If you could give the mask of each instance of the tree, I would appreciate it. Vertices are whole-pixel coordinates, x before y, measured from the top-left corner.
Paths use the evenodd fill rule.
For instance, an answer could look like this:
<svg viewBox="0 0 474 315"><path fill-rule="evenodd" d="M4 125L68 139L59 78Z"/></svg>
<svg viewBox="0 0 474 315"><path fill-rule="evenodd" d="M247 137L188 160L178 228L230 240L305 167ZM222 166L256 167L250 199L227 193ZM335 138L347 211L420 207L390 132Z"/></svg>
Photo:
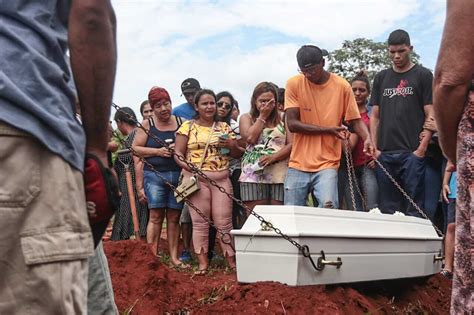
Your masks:
<svg viewBox="0 0 474 315"><path fill-rule="evenodd" d="M328 55L329 66L328 70L341 76L348 80L349 80L355 76L357 72L363 69L367 71L370 82L373 82L373 79L376 73L391 66L391 61L388 55L386 42L374 42L373 40L364 38L360 38L353 40L347 40L343 42L342 48L333 51ZM419 55L414 52L412 54L412 61L415 63L419 63Z"/></svg>

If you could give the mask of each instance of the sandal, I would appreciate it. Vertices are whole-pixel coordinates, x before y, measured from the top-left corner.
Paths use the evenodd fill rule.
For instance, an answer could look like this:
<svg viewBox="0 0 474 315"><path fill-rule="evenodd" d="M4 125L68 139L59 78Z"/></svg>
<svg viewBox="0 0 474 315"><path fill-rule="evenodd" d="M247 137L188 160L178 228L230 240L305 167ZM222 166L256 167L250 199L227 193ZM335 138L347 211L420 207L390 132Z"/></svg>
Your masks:
<svg viewBox="0 0 474 315"><path fill-rule="evenodd" d="M203 276L207 274L208 273L208 269L201 269L203 270L198 270L194 272L193 276Z"/></svg>
<svg viewBox="0 0 474 315"><path fill-rule="evenodd" d="M444 269L443 268L440 272L441 275L449 279L450 280L454 279L453 278L453 273L451 271Z"/></svg>

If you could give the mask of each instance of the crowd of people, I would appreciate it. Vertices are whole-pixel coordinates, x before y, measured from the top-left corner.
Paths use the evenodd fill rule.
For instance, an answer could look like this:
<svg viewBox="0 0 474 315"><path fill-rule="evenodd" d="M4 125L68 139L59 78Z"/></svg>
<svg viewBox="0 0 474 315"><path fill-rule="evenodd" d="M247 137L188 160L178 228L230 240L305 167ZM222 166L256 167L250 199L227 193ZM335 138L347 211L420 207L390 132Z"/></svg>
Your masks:
<svg viewBox="0 0 474 315"><path fill-rule="evenodd" d="M271 82L259 82L250 96L250 112L240 114L238 103L230 92L223 91L216 94L211 90L202 88L198 80L191 78L185 79L180 87L187 102L173 108L169 93L162 87L152 87L140 108L143 120L138 128L135 115L129 107L119 109L114 117L118 128L126 138L119 143L134 150L119 155L115 163L121 184L125 183L122 158L141 163L134 167L134 198L142 204L137 209L140 235L153 245L153 253L157 256L162 224L166 216L167 236L171 261L176 267L189 268L191 239L199 265L198 274L205 274L213 255L216 237L220 241L221 251L231 268L235 267L235 253L221 235L240 228L256 205L310 205L319 207L363 211L378 209L383 213L400 212L410 216L425 217L447 229L446 248L446 265L441 274L452 279L454 238L453 229L455 190L449 187L452 166L447 165L438 143L432 101L433 76L430 70L413 63L411 57L412 47L409 35L405 30L394 30L388 38L388 50L393 66L376 74L372 84L364 70L354 74L349 83L343 78L324 69L326 52L314 45L304 45L296 52L300 73L289 79L284 89ZM115 216L112 240L129 238L134 232L127 192L123 187L121 208ZM175 187L191 180L199 181L199 189L188 197L187 202L179 202L169 184ZM242 207L196 172L193 166L244 203ZM394 178L417 206L413 205L391 181L386 172ZM184 250L178 253L180 234L183 240ZM146 237L142 232L150 212ZM119 237L115 236L119 230L125 232Z"/></svg>
<svg viewBox="0 0 474 315"><path fill-rule="evenodd" d="M393 30L388 39L388 50L393 66L377 73L372 83L362 71L349 81L324 69L326 51L312 45L301 46L296 55L300 73L288 79L284 89L268 81L257 84L250 98L250 112L240 115L238 103L228 91L218 93L202 88L195 78L186 79L180 87L187 102L173 108L168 91L162 87L152 87L140 108L142 116L140 125L132 109L123 106L113 116L118 128L112 135L109 121L116 67L116 19L110 2L86 0L36 2L21 0L0 0L0 135L2 146L0 154L0 174L5 178L0 187L2 279L0 283L0 313L117 313L106 260L100 240L113 208L118 208L113 219L112 240L128 239L133 235L150 243L154 254L158 255L162 226L165 219L171 263L180 269L188 269L192 248L198 261L197 275L205 275L215 252L215 239L219 240L221 252L230 268L235 268L235 255L231 239L224 238L232 228L240 228L256 205L310 205L326 208L366 211L377 208L388 215L397 211L412 216L426 216L433 221L441 208L446 232L444 277L453 278L452 314L472 312L472 227L474 104L473 80L474 66L473 44L468 35L474 19L474 6L470 0L449 1L446 25L434 79L431 71L410 61L413 48L405 30ZM414 202L409 202L386 176L388 172ZM243 208L212 183L244 202ZM112 162L118 176L118 183L110 170ZM180 234L184 250L179 254ZM122 197L117 201L119 185Z"/></svg>

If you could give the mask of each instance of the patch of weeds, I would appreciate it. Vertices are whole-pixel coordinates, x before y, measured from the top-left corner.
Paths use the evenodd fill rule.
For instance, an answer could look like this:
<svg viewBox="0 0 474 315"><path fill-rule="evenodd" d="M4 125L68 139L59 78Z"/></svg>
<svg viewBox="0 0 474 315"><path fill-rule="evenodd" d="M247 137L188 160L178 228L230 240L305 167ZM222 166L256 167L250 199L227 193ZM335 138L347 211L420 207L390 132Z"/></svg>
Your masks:
<svg viewBox="0 0 474 315"><path fill-rule="evenodd" d="M124 311L122 314L123 315L130 315L135 307L139 300L149 293L149 286L145 291L145 293L136 299L135 302L126 309Z"/></svg>
<svg viewBox="0 0 474 315"><path fill-rule="evenodd" d="M201 298L197 300L199 305L213 304L223 297L223 295L233 286L228 286L227 282L226 284L220 286L216 288L212 288L210 291Z"/></svg>
<svg viewBox="0 0 474 315"><path fill-rule="evenodd" d="M170 253L162 252L160 255L160 262L165 265L172 269L179 271L184 270L175 266L171 261L171 256L168 254ZM198 262L193 256L190 262L185 263L193 268L197 268L198 264Z"/></svg>
<svg viewBox="0 0 474 315"><path fill-rule="evenodd" d="M228 267L227 261L226 260L223 256L219 255L215 255L209 264L211 269L224 269Z"/></svg>
<svg viewBox="0 0 474 315"><path fill-rule="evenodd" d="M164 252L163 251L160 255L160 261L161 263L171 267L172 266L171 259L170 255L168 253Z"/></svg>
<svg viewBox="0 0 474 315"><path fill-rule="evenodd" d="M141 297L140 297L136 299L134 303L127 308L122 314L125 315L130 315L132 313L133 309L134 308Z"/></svg>
<svg viewBox="0 0 474 315"><path fill-rule="evenodd" d="M415 304L409 303L402 311L403 314L412 314L421 315L430 314L424 308L423 303L422 305L421 301L417 300Z"/></svg>

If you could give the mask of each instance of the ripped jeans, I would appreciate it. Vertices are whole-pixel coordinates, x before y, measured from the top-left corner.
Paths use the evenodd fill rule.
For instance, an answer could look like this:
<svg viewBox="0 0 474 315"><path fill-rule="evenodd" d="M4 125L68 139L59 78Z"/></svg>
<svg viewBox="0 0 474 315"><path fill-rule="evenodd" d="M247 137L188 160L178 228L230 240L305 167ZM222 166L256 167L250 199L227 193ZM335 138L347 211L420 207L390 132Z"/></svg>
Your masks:
<svg viewBox="0 0 474 315"><path fill-rule="evenodd" d="M326 169L316 172L308 172L300 171L289 167L285 181L284 188L284 205L292 205L305 206L308 195L311 191L316 198L318 203L318 207L325 208L339 208L338 197L338 169Z"/></svg>

